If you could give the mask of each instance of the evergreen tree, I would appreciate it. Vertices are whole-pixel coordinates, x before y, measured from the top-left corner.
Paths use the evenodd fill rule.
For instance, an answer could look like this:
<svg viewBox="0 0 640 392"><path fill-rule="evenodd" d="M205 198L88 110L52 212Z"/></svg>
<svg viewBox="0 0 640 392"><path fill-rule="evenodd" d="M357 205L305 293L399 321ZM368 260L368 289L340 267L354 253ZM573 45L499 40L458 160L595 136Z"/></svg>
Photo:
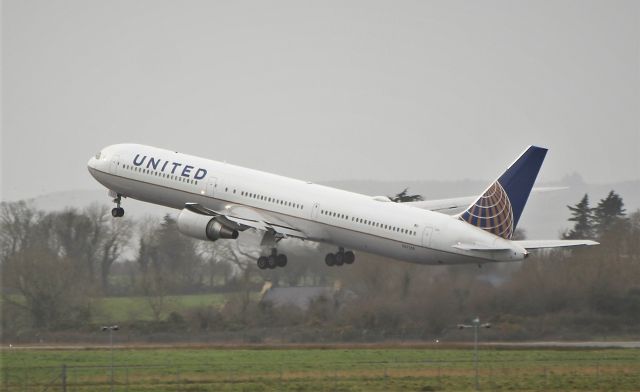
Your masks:
<svg viewBox="0 0 640 392"><path fill-rule="evenodd" d="M573 228L562 236L566 239L584 239L593 238L594 233L593 222L593 209L589 207L589 202L588 195L585 194L581 201L574 206L567 206L571 212L572 217L567 220L575 223Z"/></svg>
<svg viewBox="0 0 640 392"><path fill-rule="evenodd" d="M621 197L611 190L606 198L600 200L593 213L594 217L595 229L598 235L601 236L606 232L613 227L615 223L621 221L625 216L624 204Z"/></svg>

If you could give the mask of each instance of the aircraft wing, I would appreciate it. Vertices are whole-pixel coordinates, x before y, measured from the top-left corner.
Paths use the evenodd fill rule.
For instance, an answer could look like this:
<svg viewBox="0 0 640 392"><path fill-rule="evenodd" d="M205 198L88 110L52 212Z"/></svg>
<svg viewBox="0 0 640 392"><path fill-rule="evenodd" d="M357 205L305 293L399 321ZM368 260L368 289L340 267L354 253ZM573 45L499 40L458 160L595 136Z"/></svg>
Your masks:
<svg viewBox="0 0 640 392"><path fill-rule="evenodd" d="M403 204L419 208L443 213L452 215L460 212L468 207L475 201L478 199L478 194L473 196L466 196L454 198L431 200L427 200L403 203ZM555 191L569 189L566 187L538 187L531 190L537 193Z"/></svg>
<svg viewBox="0 0 640 392"><path fill-rule="evenodd" d="M459 243L451 247L462 250L475 251L506 251L513 249L509 247L499 246L488 245L475 243L473 244Z"/></svg>
<svg viewBox="0 0 640 392"><path fill-rule="evenodd" d="M263 231L271 232L277 237L285 238L292 237L303 239L307 238L304 232L272 216L261 213L250 207L230 205L223 211L216 211L205 207L198 203L186 203L185 208L192 212L200 214L214 217L222 224L241 231L251 228Z"/></svg>
<svg viewBox="0 0 640 392"><path fill-rule="evenodd" d="M528 250L551 248L576 247L583 246L587 246L598 245L599 243L595 241L589 240L519 240L513 242L522 247Z"/></svg>
<svg viewBox="0 0 640 392"><path fill-rule="evenodd" d="M403 203L403 204L423 209L450 214L454 214L461 211L466 208L478 198L477 194L476 196L470 196L455 198L433 200L429 200L410 202Z"/></svg>

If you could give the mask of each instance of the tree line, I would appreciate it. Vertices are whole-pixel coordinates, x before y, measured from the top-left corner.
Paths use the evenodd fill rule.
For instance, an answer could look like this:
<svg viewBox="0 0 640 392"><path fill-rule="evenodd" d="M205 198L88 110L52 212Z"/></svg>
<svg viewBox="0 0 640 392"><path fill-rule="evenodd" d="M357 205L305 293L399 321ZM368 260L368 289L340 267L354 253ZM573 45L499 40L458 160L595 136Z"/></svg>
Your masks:
<svg viewBox="0 0 640 392"><path fill-rule="evenodd" d="M308 339L326 333L346 339L364 335L380 338L418 331L421 336L441 336L450 332L455 324L476 315L494 324L496 336L510 338L589 335L600 333L632 334L640 319L640 210L627 215L621 196L612 191L591 208L588 195L570 207L572 227L563 234L562 238L586 238L598 240L602 245L570 251L550 251L539 253L523 262L487 264L481 269L474 265L428 267L390 261L377 256L361 253L357 262L345 268L327 268L322 261L322 253L297 240L290 247L298 249L287 268L260 271L254 264L259 251L253 246L237 241L203 242L181 235L172 216L139 220L112 219L106 206L93 205L85 209L43 212L24 202L2 203L0 207L0 265L2 276L2 332L5 337L40 331L91 331L96 299L112 296L142 296L146 299L155 319L154 325L131 323L130 328L155 331L174 330L184 334L248 330L265 327L295 330ZM257 294L266 280L277 286L337 286L335 294L318 298L306 309L262 303ZM167 296L209 292L223 293L226 297L224 306L203 306L167 312Z"/></svg>

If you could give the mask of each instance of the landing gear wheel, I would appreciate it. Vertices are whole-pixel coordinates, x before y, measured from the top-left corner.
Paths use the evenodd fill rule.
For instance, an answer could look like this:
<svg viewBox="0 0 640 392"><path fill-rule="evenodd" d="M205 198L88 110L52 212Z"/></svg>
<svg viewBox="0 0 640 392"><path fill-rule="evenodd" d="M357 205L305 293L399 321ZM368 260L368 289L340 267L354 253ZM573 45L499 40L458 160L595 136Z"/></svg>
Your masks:
<svg viewBox="0 0 640 392"><path fill-rule="evenodd" d="M334 266L336 263L336 255L332 253L330 253L326 255L325 260L326 265L332 267L330 266Z"/></svg>
<svg viewBox="0 0 640 392"><path fill-rule="evenodd" d="M111 211L113 217L120 217L124 216L124 209L120 207L115 207L117 208L113 208Z"/></svg>
<svg viewBox="0 0 640 392"><path fill-rule="evenodd" d="M335 256L335 265L338 266L342 266L344 263L344 253L342 252L338 252Z"/></svg>
<svg viewBox="0 0 640 392"><path fill-rule="evenodd" d="M272 255L267 258L267 267L270 269L274 269L277 267L277 263L276 256Z"/></svg>
<svg viewBox="0 0 640 392"><path fill-rule="evenodd" d="M111 213L113 217L120 217L124 216L124 210L125 209L121 208L121 203L122 197L120 194L116 194L118 195L113 199L113 201L116 205L116 207L112 209Z"/></svg>
<svg viewBox="0 0 640 392"><path fill-rule="evenodd" d="M258 267L261 269L274 269L278 267L285 267L288 261L286 255L282 254L278 254L276 247L271 249L271 254L267 256L263 256L259 257L258 262Z"/></svg>
<svg viewBox="0 0 640 392"><path fill-rule="evenodd" d="M276 256L276 263L278 267L285 267L287 264L287 260L288 262L286 255L282 254L280 254Z"/></svg>
<svg viewBox="0 0 640 392"><path fill-rule="evenodd" d="M352 264L355 260L355 256L354 252L350 251L346 251L345 253L344 251L344 257L343 257L345 265L346 264Z"/></svg>

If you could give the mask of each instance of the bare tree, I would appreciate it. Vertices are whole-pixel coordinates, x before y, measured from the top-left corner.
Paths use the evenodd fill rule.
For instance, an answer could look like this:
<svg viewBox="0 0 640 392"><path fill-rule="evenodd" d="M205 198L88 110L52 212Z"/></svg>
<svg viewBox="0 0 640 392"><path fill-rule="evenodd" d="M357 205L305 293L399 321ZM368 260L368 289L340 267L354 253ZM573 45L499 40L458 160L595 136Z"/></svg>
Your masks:
<svg viewBox="0 0 640 392"><path fill-rule="evenodd" d="M165 276L161 271L155 271L151 272L154 276L150 279L146 279L143 283L143 289L147 303L152 312L153 317L155 321L161 321L169 304L168 297L167 282L164 280Z"/></svg>
<svg viewBox="0 0 640 392"><path fill-rule="evenodd" d="M72 252L65 252L61 246L63 242L59 237L60 215L52 214L45 215L22 202L3 204L0 213L0 234L2 238L2 255L3 301L7 304L24 309L29 314L32 326L38 328L51 328L59 325L66 320L87 320L89 311L86 280L81 270L77 268L78 261L72 257L78 256ZM18 294L16 298L10 294Z"/></svg>
<svg viewBox="0 0 640 392"><path fill-rule="evenodd" d="M33 243L37 241L35 226L42 220L42 213L38 211L31 205L23 201L9 203L5 202L0 202L0 263L10 257L17 252L28 247Z"/></svg>
<svg viewBox="0 0 640 392"><path fill-rule="evenodd" d="M232 249L232 241L217 241L213 242L209 241L202 241L198 247L200 256L204 263L207 275L208 286L212 288L214 287L216 278L222 277L223 283L225 286L227 284L233 273L233 267L230 260L236 258L236 256Z"/></svg>
<svg viewBox="0 0 640 392"><path fill-rule="evenodd" d="M108 280L112 264L119 259L130 243L133 225L131 221L125 218L113 219L109 209L104 206L100 207L89 207L87 212L94 223L95 242L101 246L98 253L99 259L101 288L103 293L109 293Z"/></svg>

